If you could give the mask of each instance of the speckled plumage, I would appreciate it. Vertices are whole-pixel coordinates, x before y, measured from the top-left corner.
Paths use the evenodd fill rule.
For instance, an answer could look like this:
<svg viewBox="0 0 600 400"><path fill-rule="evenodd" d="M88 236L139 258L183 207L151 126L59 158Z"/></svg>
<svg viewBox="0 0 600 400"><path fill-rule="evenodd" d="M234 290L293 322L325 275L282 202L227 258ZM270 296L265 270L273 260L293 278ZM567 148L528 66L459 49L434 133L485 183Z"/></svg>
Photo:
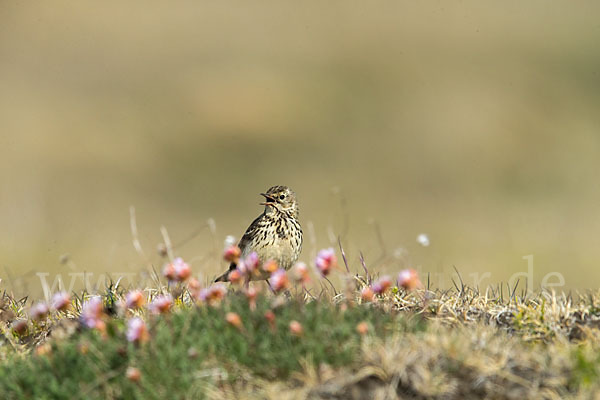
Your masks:
<svg viewBox="0 0 600 400"><path fill-rule="evenodd" d="M244 258L252 252L256 252L260 259L261 263L271 260L275 261L279 267L288 270L297 260L302 248L303 236L301 227L298 220L299 211L295 193L286 186L273 186L265 193L260 193L266 198L264 212L253 221L242 237L238 245L241 251L241 257ZM228 281L228 273L236 268L236 263L231 263L229 270L219 277L215 281ZM265 272L258 276L252 279L265 279L269 277Z"/></svg>

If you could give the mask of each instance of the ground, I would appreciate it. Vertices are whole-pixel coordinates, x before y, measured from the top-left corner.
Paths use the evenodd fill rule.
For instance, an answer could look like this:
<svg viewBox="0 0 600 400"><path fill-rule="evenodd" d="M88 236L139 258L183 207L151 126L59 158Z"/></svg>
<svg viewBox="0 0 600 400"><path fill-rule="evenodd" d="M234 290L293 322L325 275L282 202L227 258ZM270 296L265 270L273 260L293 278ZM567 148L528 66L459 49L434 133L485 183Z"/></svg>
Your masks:
<svg viewBox="0 0 600 400"><path fill-rule="evenodd" d="M231 287L224 291L205 289L202 296L194 296L196 284L179 283L142 291L148 306L126 308L127 291L112 285L103 293L98 325L87 323L90 295L73 296L64 312L50 309L47 315L38 316L32 306L26 318L26 300L15 300L5 293L2 308L2 352L0 388L1 398L229 398L352 399L375 398L543 398L588 397L598 393L597 379L600 365L598 353L599 293L571 296L546 292L526 296L504 286L484 293L461 285L445 291L428 288L381 287L382 280L339 272L347 278L345 287L341 291L320 280L321 290L303 290L301 285L293 285L279 293L255 293L242 287ZM164 293L174 302L161 311L155 307ZM139 316L144 329L132 332L131 321ZM372 299L363 288L376 289ZM20 330L17 321L26 321L25 330Z"/></svg>

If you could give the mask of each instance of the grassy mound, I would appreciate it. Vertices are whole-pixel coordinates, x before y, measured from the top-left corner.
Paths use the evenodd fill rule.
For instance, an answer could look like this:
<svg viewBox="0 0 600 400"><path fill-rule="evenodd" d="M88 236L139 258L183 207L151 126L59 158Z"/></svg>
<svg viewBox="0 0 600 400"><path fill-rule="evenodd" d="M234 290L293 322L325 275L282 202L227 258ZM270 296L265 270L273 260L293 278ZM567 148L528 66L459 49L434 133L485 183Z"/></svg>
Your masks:
<svg viewBox="0 0 600 400"><path fill-rule="evenodd" d="M367 305L347 308L317 301L306 304L291 300L273 309L272 299L260 296L253 311L244 296L233 294L218 306L187 307L182 305L177 311L163 316L149 317L149 340L144 343L128 343L126 339L126 324L123 318L109 318L104 333L78 328L67 338L50 341L51 345L31 354L11 356L0 365L0 397L5 398L109 398L187 398L192 395L200 397L206 387L215 383L214 378L231 383L250 372L259 379L284 379L307 363L335 367L350 366L360 354L362 336L357 331L356 326L363 321L373 334L384 336L392 332L418 330L422 324L389 314ZM140 381L128 379L125 372L129 366L139 369ZM240 317L241 325L237 326L226 321L226 313L234 313ZM290 321L298 321L303 332L291 332ZM271 309L275 317L272 323L264 315ZM63 320L62 325L79 324L72 320Z"/></svg>
<svg viewBox="0 0 600 400"><path fill-rule="evenodd" d="M69 311L52 311L41 318L30 318L25 330L18 331L14 321L24 320L24 302L5 297L0 316L3 338L0 354L0 398L13 399L140 399L189 398L352 399L375 398L588 398L599 394L600 363L598 294L575 297L543 293L532 296L503 295L501 291L482 293L462 286L450 291L410 290L393 287L365 297L365 286L376 288L377 282L355 276L356 287L334 295L324 292L317 298L299 290L287 295L260 294L255 298L242 290L225 292L224 297L198 302L181 286L169 289L175 295L173 307L160 313L151 307L134 309L121 306L126 295L111 288L102 296L101 325L87 325L82 303L90 304L89 298L75 298ZM140 316L144 335L131 336L131 322ZM155 304L160 296L157 290L150 290L147 299Z"/></svg>

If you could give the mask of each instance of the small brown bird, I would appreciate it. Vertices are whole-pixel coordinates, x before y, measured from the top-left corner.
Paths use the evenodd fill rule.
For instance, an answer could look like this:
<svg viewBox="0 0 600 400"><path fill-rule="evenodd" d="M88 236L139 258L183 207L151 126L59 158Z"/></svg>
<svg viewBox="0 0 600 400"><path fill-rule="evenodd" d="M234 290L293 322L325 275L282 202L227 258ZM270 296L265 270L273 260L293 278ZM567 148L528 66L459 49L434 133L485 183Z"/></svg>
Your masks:
<svg viewBox="0 0 600 400"><path fill-rule="evenodd" d="M271 260L276 262L279 267L288 270L297 260L302 248L303 238L302 230L298 220L299 211L295 193L286 186L273 186L261 195L265 197L265 202L259 204L266 206L264 212L253 221L242 237L238 245L241 251L241 258L244 258L253 252L256 252L261 263ZM237 268L233 261L227 271L214 281L229 282L229 273ZM268 279L268 274L263 270L259 276L253 276L251 280Z"/></svg>

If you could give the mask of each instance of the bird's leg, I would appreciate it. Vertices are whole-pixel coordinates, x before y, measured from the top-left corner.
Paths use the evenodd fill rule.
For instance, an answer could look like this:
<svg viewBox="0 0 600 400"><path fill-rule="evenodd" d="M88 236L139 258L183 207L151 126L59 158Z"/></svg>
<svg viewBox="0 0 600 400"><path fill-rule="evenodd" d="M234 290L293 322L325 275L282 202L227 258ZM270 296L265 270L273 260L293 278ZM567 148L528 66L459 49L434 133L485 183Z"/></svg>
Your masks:
<svg viewBox="0 0 600 400"><path fill-rule="evenodd" d="M273 289L268 280L269 279L265 279L265 282L267 286L271 292L271 293L275 295L276 293L274 289Z"/></svg>

